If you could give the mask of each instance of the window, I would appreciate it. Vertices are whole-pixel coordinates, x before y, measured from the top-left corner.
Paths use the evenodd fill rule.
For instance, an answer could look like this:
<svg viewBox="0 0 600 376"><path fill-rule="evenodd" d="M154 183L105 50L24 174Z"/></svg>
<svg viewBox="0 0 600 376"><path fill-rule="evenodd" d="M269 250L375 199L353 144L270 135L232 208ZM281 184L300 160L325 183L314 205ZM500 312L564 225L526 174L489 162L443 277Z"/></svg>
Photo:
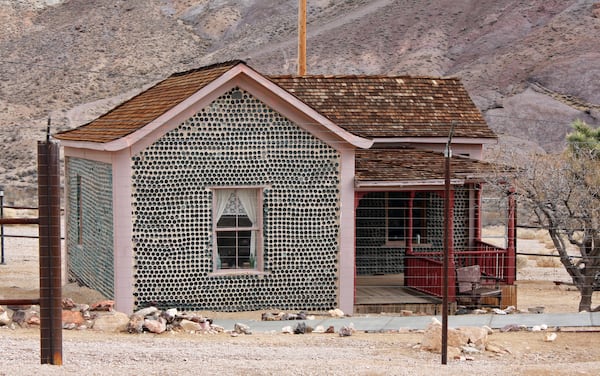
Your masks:
<svg viewBox="0 0 600 376"><path fill-rule="evenodd" d="M386 219L387 229L387 243L390 245L405 245L408 237L412 236L412 244L417 244L426 243L427 237L427 197L426 193L417 193L411 197L411 192L389 192L386 194L387 202Z"/></svg>
<svg viewBox="0 0 600 376"><path fill-rule="evenodd" d="M217 189L213 191L214 204L213 233L216 240L214 262L215 260L215 270L260 270L262 266L261 254L262 248L260 242L262 232L259 205L260 189L252 189L241 188L237 189Z"/></svg>

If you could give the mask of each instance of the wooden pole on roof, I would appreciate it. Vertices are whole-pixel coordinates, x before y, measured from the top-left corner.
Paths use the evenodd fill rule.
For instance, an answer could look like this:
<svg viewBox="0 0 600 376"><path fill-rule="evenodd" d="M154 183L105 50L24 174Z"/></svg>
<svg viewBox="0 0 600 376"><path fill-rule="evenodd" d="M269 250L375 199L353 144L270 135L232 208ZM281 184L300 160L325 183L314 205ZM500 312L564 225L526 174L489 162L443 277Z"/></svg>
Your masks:
<svg viewBox="0 0 600 376"><path fill-rule="evenodd" d="M302 76L306 75L306 0L299 0L299 8L298 31L298 75Z"/></svg>
<svg viewBox="0 0 600 376"><path fill-rule="evenodd" d="M448 138L445 150L445 184L444 207L444 229L443 250L444 248L443 260L442 319L441 348L441 361L442 365L447 365L448 347L448 321L449 299L448 295L449 287L448 278L449 280L450 250L452 248L451 221L452 210L451 207L452 201L450 196L451 182L451 160L452 156L451 145L455 127L455 121L452 121L451 127Z"/></svg>

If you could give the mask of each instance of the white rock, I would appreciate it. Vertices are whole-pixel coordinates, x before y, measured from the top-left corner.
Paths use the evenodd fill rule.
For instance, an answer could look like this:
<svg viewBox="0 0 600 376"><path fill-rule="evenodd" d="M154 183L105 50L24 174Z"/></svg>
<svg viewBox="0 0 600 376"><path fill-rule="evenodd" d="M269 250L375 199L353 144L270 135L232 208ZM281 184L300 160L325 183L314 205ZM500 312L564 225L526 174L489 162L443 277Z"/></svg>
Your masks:
<svg viewBox="0 0 600 376"><path fill-rule="evenodd" d="M159 311L157 307L150 306L139 310L134 313L134 315L145 317L151 315Z"/></svg>
<svg viewBox="0 0 600 376"><path fill-rule="evenodd" d="M313 333L325 333L326 328L325 330L324 326L320 325L318 325L314 328Z"/></svg>
<svg viewBox="0 0 600 376"><path fill-rule="evenodd" d="M547 333L544 337L544 341L547 342L554 342L556 340L557 336L557 334L555 333Z"/></svg>
<svg viewBox="0 0 600 376"><path fill-rule="evenodd" d="M480 350L475 347L471 346L461 346L463 353L468 354L480 353Z"/></svg>
<svg viewBox="0 0 600 376"><path fill-rule="evenodd" d="M12 320L9 316L7 311L2 311L4 312L0 313L0 326L2 326L9 325L12 321Z"/></svg>
<svg viewBox="0 0 600 376"><path fill-rule="evenodd" d="M234 326L234 331L240 334L252 334L252 332L249 326L245 324L241 323L236 323Z"/></svg>
<svg viewBox="0 0 600 376"><path fill-rule="evenodd" d="M344 312L342 310L335 308L337 309L335 309L328 311L328 312L331 317L335 317L340 318L345 316Z"/></svg>
<svg viewBox="0 0 600 376"><path fill-rule="evenodd" d="M294 332L293 328L290 326L284 326L282 329L282 333L287 334L293 334Z"/></svg>

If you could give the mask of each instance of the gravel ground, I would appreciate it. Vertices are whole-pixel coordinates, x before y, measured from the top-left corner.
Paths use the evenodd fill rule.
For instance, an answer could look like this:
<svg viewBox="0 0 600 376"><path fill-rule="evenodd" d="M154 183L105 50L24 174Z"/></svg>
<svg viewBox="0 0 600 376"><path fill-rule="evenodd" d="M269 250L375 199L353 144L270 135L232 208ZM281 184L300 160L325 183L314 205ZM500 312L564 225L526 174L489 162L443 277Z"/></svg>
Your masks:
<svg viewBox="0 0 600 376"><path fill-rule="evenodd" d="M63 366L39 365L39 340L34 329L14 330L0 330L2 356L0 375L32 374L45 375L83 374L90 375L180 375L190 374L217 375L427 375L435 374L444 375L472 374L493 375L597 375L600 368L600 351L597 345L600 336L596 333L560 333L560 343L546 343L541 341L540 333L523 332L517 333L496 333L491 341L510 349L511 353L497 356L488 352L474 355L472 361L450 360L447 365L441 365L441 356L417 349L422 333L376 334L358 333L350 337L319 334L302 335L262 334L234 337L225 334L215 335L192 335L186 334L164 335L136 335L95 333L91 331L79 332L64 332Z"/></svg>
<svg viewBox="0 0 600 376"><path fill-rule="evenodd" d="M418 332L374 333L358 332L348 338L334 334L319 334L293 335L278 333L258 333L233 337L228 334L190 334L169 332L160 335L146 334L139 335L103 333L92 330L78 331L63 331L63 366L40 365L40 351L39 328L16 328L0 327L0 375L34 374L39 375L187 375L191 374L220 375L445 375L471 374L494 375L598 375L600 367L600 333L593 331L575 333L559 332L556 342L544 342L542 333L530 332L495 333L489 337L491 343L507 350L501 354L487 352L473 355L470 361L449 359L448 365L441 365L441 355L420 350L419 345L424 335ZM537 268L529 265L519 271L519 305L538 305L541 301L547 308L547 312L573 312L577 303L577 292L564 287L558 287L549 282L562 274L560 268ZM7 265L0 265L0 277L11 275L10 287L4 280L0 296L10 294L16 290L20 296L37 294L37 240L8 238L7 243ZM547 280L535 282L534 278L542 278ZM6 233L14 233L14 229L8 229ZM36 232L30 228L22 231Z"/></svg>

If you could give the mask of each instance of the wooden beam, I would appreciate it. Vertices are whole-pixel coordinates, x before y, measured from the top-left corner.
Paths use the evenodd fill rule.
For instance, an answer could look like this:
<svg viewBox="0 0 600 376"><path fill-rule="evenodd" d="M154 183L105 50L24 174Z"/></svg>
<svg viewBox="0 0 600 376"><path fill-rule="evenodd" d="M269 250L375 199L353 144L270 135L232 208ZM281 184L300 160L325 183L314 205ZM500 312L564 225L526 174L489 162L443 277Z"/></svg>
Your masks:
<svg viewBox="0 0 600 376"><path fill-rule="evenodd" d="M302 76L306 75L306 0L299 0L299 7L298 30L298 75Z"/></svg>

